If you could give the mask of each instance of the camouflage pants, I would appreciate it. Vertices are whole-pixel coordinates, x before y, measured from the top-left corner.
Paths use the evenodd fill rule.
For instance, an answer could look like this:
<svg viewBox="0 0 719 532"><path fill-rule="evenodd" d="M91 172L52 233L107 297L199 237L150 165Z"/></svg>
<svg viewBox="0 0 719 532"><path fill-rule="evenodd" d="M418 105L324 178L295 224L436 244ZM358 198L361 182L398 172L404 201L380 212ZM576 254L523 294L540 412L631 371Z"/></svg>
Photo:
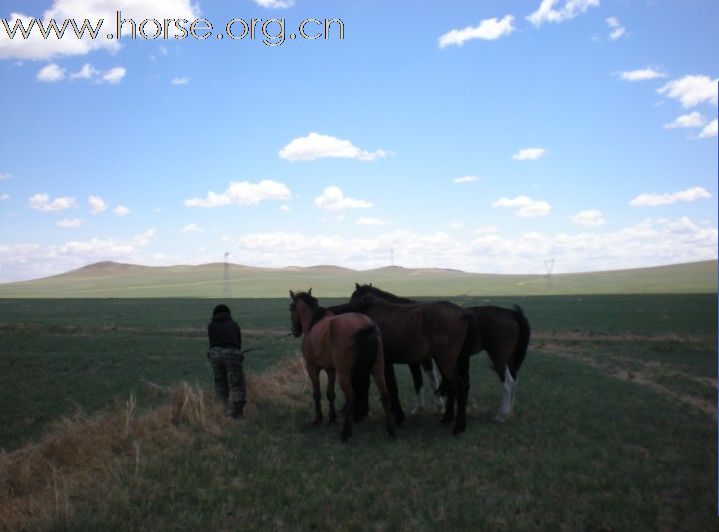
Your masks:
<svg viewBox="0 0 719 532"><path fill-rule="evenodd" d="M224 401L230 400L233 403L246 401L246 389L243 365L244 356L237 348L231 348L213 347L208 352L208 357L212 365L214 374L214 383L216 392L219 398Z"/></svg>

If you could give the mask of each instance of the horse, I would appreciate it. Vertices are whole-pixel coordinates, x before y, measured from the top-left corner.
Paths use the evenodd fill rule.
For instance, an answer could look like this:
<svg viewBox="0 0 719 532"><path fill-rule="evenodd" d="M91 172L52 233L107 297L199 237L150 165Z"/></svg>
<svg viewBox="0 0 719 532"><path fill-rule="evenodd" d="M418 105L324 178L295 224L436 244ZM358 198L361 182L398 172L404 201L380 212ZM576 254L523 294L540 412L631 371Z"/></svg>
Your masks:
<svg viewBox="0 0 719 532"><path fill-rule="evenodd" d="M498 412L495 418L496 422L504 422L510 417L514 404L518 372L526 356L531 330L523 311L517 304L511 309L495 306L476 306L465 309L474 316L476 331L470 355L486 350L493 368L500 380L502 388L502 395ZM413 305L416 301L400 297L370 285L357 285L355 292L359 297L369 298L401 304ZM418 365L411 367L416 390L422 386L422 376Z"/></svg>
<svg viewBox="0 0 719 532"><path fill-rule="evenodd" d="M328 375L327 395L330 411L329 423L336 423L335 396L334 386L336 377L345 396L344 423L341 435L342 441L346 441L351 434L355 409L355 400L358 383L366 380L369 387L369 374L371 373L379 392L382 405L385 412L386 428L391 437L395 435L394 423L390 407L390 398L384 375L384 359L382 337L379 327L367 316L357 313L349 313L337 316L318 306L318 300L312 296L310 291L296 293L290 290L291 303L289 308L293 336L302 338L302 352L307 372L312 384L315 409L314 425L319 425L322 421L321 395L319 377L320 372L323 368ZM361 396L367 395L363 389Z"/></svg>
<svg viewBox="0 0 719 532"><path fill-rule="evenodd" d="M404 420L404 413L401 407L393 363L416 364L433 359L437 364L448 390L442 423L448 424L455 420L453 433L457 434L466 430L466 403L469 386L469 350L474 343L474 316L451 302L400 304L391 303L353 293L348 303L328 308L333 313L360 312L372 318L381 329L385 360L385 375L390 394L392 412L398 425ZM364 392L359 402L357 415L361 418L367 409L366 391L369 385L366 381L360 388Z"/></svg>

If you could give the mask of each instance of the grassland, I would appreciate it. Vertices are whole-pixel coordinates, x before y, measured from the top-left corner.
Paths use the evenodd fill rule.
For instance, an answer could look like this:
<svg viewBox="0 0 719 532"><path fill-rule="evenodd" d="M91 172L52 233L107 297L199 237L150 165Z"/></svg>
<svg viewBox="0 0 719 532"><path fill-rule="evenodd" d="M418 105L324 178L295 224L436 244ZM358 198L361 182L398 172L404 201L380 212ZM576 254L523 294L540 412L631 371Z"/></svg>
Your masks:
<svg viewBox="0 0 719 532"><path fill-rule="evenodd" d="M515 417L503 426L491 422L499 401L498 383L482 354L472 358L468 432L454 439L430 412L409 419L393 442L384 434L378 400L372 400L370 419L356 427L349 445L339 443L339 426L311 427L311 399L302 367L295 355L297 341L288 337L288 299L234 299L230 304L245 333L245 346L257 348L246 357L251 399L246 420L232 423L210 399L210 370L205 357L205 324L214 299L0 300L0 448L0 528L134 529L288 529L572 529L704 530L716 528L717 475L716 413L717 315L716 294L658 295L600 295L493 298L454 297L459 304L522 304L534 330L529 355L521 372ZM400 369L402 400L407 406L413 397L407 371Z"/></svg>
<svg viewBox="0 0 719 532"><path fill-rule="evenodd" d="M347 297L355 282L373 283L393 292L409 295L440 297L465 295L470 296L604 294L699 293L717 293L717 260L684 264L627 270L552 275L552 286L548 288L543 275L492 275L437 269L409 269L393 267L367 271L357 271L331 266L304 268L263 269L236 265L230 266L230 279L233 295L248 298L286 297L288 288L306 289L312 286L316 292L328 297ZM124 298L191 297L212 298L222 295L223 264L192 266L150 267L105 262L92 265L60 275L32 281L0 284L0 298Z"/></svg>

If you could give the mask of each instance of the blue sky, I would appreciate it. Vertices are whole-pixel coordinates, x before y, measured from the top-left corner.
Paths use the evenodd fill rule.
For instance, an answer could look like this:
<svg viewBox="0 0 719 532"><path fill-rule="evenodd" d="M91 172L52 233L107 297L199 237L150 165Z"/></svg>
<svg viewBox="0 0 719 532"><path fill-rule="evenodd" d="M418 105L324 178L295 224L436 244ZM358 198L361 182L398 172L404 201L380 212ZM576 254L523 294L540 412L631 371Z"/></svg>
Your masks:
<svg viewBox="0 0 719 532"><path fill-rule="evenodd" d="M393 249L396 264L504 273L543 273L545 258L554 258L557 272L644 266L717 258L717 65L714 37L719 5L716 1L539 0L508 2L413 2L411 11L399 3L268 0L218 1L157 0L138 7L132 0L3 1L1 15L5 20L106 18L104 29L113 27L115 10L139 22L146 18L207 18L220 32L232 18L284 19L286 37L306 18L343 20L345 39L289 40L273 48L255 40L206 39L108 40L103 29L99 40L9 39L0 23L0 64L4 121L0 141L0 282L40 277L104 259L155 265L218 262L228 250L232 262L261 266L334 264L361 269L387 265Z"/></svg>

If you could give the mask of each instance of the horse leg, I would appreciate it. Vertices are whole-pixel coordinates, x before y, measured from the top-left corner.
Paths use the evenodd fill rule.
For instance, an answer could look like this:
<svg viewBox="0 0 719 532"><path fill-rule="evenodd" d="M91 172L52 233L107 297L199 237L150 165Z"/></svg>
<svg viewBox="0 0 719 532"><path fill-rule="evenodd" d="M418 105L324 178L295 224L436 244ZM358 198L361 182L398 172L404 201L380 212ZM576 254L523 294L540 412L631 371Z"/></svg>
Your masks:
<svg viewBox="0 0 719 532"><path fill-rule="evenodd" d="M431 359L422 363L422 366L427 377L431 392L431 400L437 412L441 412L444 406L443 398L438 393L438 388L439 386L434 365Z"/></svg>
<svg viewBox="0 0 719 532"><path fill-rule="evenodd" d="M502 380L502 395L498 414L496 415L495 421L501 423L506 421L509 417L511 413L516 385L516 381L512 376L509 368L505 366L504 377Z"/></svg>
<svg viewBox="0 0 719 532"><path fill-rule="evenodd" d="M340 374L339 379L340 388L341 388L345 396L346 402L346 410L344 416L344 422L341 434L341 438L344 443L347 440L351 434L354 417L355 405L355 398L350 377L344 374Z"/></svg>
<svg viewBox="0 0 719 532"><path fill-rule="evenodd" d="M400 404L396 379L393 363L385 361L385 377L387 386L390 396L390 405L396 424L401 425L404 420L405 416Z"/></svg>
<svg viewBox="0 0 719 532"><path fill-rule="evenodd" d="M445 408L443 416L441 419L441 424L450 424L454 419L455 393L451 386L449 390L448 390L445 404Z"/></svg>
<svg viewBox="0 0 719 532"><path fill-rule="evenodd" d="M421 371L419 364L410 364L409 366L411 373L416 394L415 401L411 411L412 416L413 415L417 414L419 410L424 410L425 404L423 382Z"/></svg>
<svg viewBox="0 0 719 532"><path fill-rule="evenodd" d="M336 371L333 369L326 370L328 379L327 386L327 397L329 404L329 423L336 423L335 398L335 381Z"/></svg>
<svg viewBox="0 0 719 532"><path fill-rule="evenodd" d="M378 356L375 361L372 368L372 374L379 392L381 403L385 413L386 429L391 437L395 437L395 430L394 421L390 406L391 404L390 395L386 383L384 372L384 365L383 356ZM379 348L381 354L381 342Z"/></svg>
<svg viewBox="0 0 719 532"><path fill-rule="evenodd" d="M469 374L468 367L458 367L458 363L450 364L447 359L443 365L439 365L441 373L449 388L445 410L442 420L442 424L447 424L453 421L455 400L457 404L457 409L455 423L453 430L453 434L457 434L466 430L466 408L469 385Z"/></svg>
<svg viewBox="0 0 719 532"><path fill-rule="evenodd" d="M454 428L453 429L453 434L458 434L466 430L466 407L467 403L469 386L468 381L468 375L464 378L460 379L458 392L457 393L457 415Z"/></svg>
<svg viewBox="0 0 719 532"><path fill-rule="evenodd" d="M321 396L320 385L320 376L319 378L320 369L316 366L307 364L307 372L311 381L313 389L313 396L315 408L315 419L314 424L317 425L321 424L322 420Z"/></svg>

